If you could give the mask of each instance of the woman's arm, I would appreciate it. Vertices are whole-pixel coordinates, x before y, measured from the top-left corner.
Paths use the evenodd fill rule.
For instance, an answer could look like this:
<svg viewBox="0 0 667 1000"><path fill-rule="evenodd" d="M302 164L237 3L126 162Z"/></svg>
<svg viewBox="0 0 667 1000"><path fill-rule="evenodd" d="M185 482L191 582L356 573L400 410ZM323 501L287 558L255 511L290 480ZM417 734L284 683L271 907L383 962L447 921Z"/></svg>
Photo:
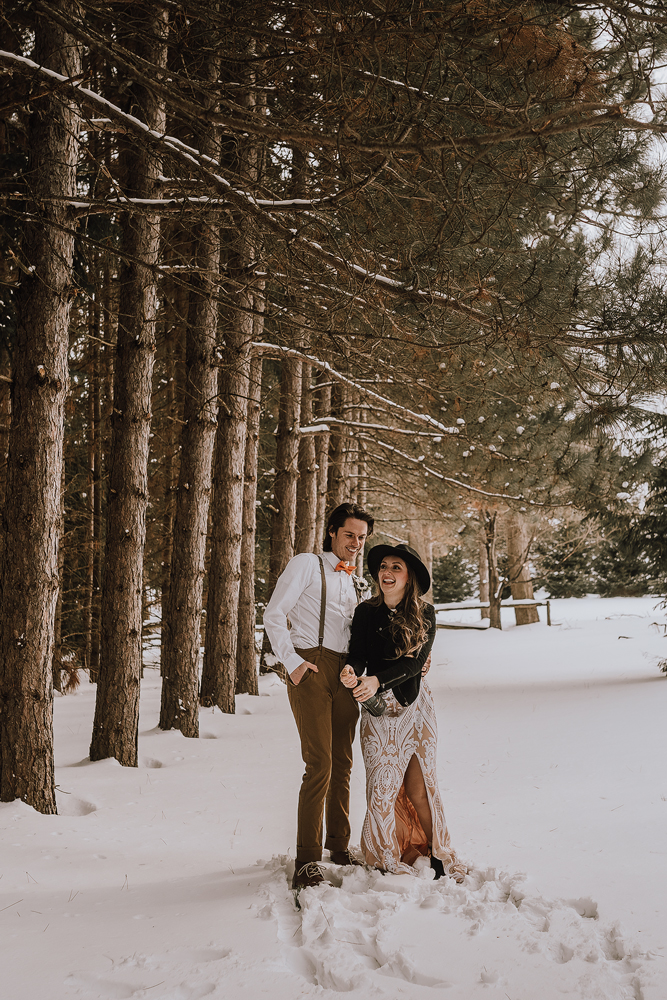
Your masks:
<svg viewBox="0 0 667 1000"><path fill-rule="evenodd" d="M357 606L352 621L350 643L346 663L352 666L357 676L361 676L366 670L368 663L368 644L370 628L368 609L364 602Z"/></svg>
<svg viewBox="0 0 667 1000"><path fill-rule="evenodd" d="M423 610L428 621L428 631L426 641L415 656L406 656L395 659L386 659L381 661L382 665L379 675L382 689L391 688L409 678L420 674L433 646L436 633L436 627L435 612L433 606L425 603Z"/></svg>
<svg viewBox="0 0 667 1000"><path fill-rule="evenodd" d="M377 690L379 686L379 679L374 676L360 678L368 667L368 655L372 629L372 615L369 607L362 603L356 608L351 627L351 638L346 665L341 672L340 677L342 683L351 690L354 697L358 702L362 702L372 696Z"/></svg>

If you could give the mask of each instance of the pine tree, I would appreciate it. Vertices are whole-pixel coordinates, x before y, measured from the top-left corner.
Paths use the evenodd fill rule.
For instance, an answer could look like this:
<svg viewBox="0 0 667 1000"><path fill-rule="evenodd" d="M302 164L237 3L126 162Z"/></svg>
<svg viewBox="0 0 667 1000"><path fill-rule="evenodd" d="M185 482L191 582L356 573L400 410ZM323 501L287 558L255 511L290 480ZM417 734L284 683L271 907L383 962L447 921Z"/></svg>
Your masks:
<svg viewBox="0 0 667 1000"><path fill-rule="evenodd" d="M449 550L446 555L434 559L432 577L433 599L435 603L450 603L463 601L474 596L477 577L477 568L469 563L464 557L462 547L458 546Z"/></svg>
<svg viewBox="0 0 667 1000"><path fill-rule="evenodd" d="M16 298L16 343L7 470L7 503L3 511L0 583L0 800L21 799L42 813L56 813L53 750L52 712L53 698L52 663L58 583L58 549L61 520L61 485L63 470L64 411L68 388L68 328L72 298L74 237L69 227L66 200L76 193L78 111L66 99L48 94L31 103L28 140L29 159L27 181L38 212L26 226L20 253L24 269ZM35 36L35 56L41 65L76 78L81 68L81 47L64 31L41 22ZM65 0L57 5L60 13L69 14L72 6Z"/></svg>
<svg viewBox="0 0 667 1000"><path fill-rule="evenodd" d="M158 297L155 269L160 253L160 220L151 213L136 215L128 211L124 219L123 251L126 255L121 268L118 324L113 393L113 432L109 477L109 491L101 623L101 658L90 755L92 761L114 756L123 766L138 766L139 683L142 670L143 576L148 496L148 457ZM126 40L158 68L166 67L168 24L166 9L137 6L132 24L127 26ZM127 192L138 198L149 199L154 196L162 164L152 149L127 144L123 147L124 180ZM138 110L156 131L165 130L165 103L145 88L131 88L127 94L128 110Z"/></svg>
<svg viewBox="0 0 667 1000"><path fill-rule="evenodd" d="M594 556L597 542L597 533L592 531L591 525L583 526L578 522L558 524L554 530L541 532L536 542L535 551L536 575L533 582L539 587L544 587L551 598L579 598L596 591Z"/></svg>

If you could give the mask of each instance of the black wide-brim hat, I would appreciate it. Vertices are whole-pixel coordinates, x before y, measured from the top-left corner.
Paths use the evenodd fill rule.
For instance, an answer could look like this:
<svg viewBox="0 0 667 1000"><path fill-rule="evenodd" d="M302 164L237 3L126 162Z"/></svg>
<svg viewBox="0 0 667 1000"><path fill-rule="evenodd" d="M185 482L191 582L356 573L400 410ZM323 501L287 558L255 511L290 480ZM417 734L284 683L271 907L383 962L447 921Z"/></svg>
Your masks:
<svg viewBox="0 0 667 1000"><path fill-rule="evenodd" d="M375 545L368 553L367 558L368 569L373 579L377 581L381 562L386 556L393 555L399 557L414 571L421 594L427 593L431 585L430 573L417 552L406 544L401 543L395 546L384 544Z"/></svg>

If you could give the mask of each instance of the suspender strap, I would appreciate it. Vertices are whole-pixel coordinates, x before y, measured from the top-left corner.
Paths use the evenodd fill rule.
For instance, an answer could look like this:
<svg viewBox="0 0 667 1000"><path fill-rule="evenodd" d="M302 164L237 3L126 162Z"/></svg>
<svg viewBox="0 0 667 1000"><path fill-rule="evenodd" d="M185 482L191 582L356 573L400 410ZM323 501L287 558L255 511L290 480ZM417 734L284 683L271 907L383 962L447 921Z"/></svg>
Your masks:
<svg viewBox="0 0 667 1000"><path fill-rule="evenodd" d="M319 626L319 636L318 647L321 651L323 647L325 626L326 606L326 584L323 558L320 554L318 557L320 565L321 579L321 602Z"/></svg>

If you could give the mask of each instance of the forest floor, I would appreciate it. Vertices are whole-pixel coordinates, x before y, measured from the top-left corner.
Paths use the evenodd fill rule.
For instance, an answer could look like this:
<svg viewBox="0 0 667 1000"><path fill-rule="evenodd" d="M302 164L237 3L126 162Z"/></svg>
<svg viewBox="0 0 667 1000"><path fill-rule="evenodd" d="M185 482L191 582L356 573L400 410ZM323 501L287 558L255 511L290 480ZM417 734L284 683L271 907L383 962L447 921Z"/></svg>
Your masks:
<svg viewBox="0 0 667 1000"><path fill-rule="evenodd" d="M512 626L509 611L504 632L439 631L429 678L438 708L440 783L453 844L472 870L464 885L426 877L386 876L361 869L331 869L337 886L302 892L299 912L287 884L292 872L296 796L303 768L284 687L276 677L261 678L261 697L239 696L235 717L204 709L199 741L157 730L160 676L149 668L142 686L139 769L87 760L96 689L86 681L75 695L56 698L55 717L59 816L43 817L19 802L0 805L0 999L47 1000L146 998L153 1000L331 998L342 992L353 998L447 998L451 1000L665 1000L667 993L667 679L655 664L667 651L656 599L588 599L553 603L553 625ZM352 841L358 843L364 812L364 765L357 745L352 782Z"/></svg>

